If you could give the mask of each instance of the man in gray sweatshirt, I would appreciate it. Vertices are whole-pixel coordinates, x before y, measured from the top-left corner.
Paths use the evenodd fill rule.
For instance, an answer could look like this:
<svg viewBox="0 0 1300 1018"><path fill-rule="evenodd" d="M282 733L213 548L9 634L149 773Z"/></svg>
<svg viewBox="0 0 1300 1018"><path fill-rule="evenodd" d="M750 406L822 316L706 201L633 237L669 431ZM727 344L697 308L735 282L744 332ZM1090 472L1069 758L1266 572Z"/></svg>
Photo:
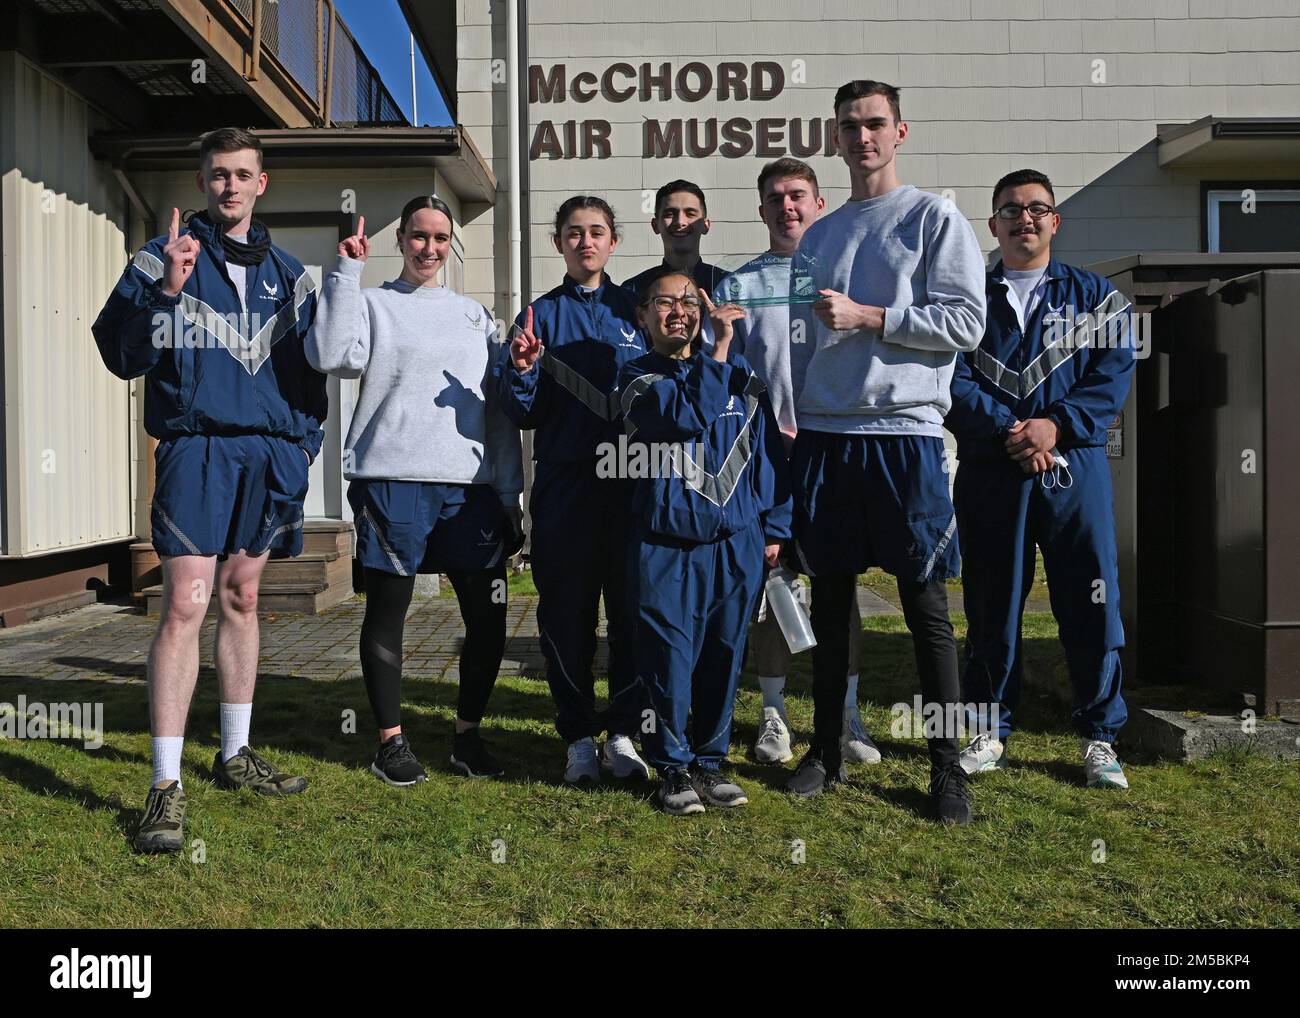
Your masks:
<svg viewBox="0 0 1300 1018"><path fill-rule="evenodd" d="M960 701L956 644L948 614L945 580L958 574L956 530L942 435L956 353L976 348L984 332L984 263L971 226L949 200L899 183L894 156L907 137L896 87L861 79L842 86L835 95L835 143L850 172L851 198L844 206L816 221L804 234L791 266L791 298L819 298L792 306L790 360L798 433L792 452L796 553L801 568L813 578L815 739L788 786L797 795L812 796L843 776L840 742L848 653L846 629L858 574L875 565L894 575L914 645L926 715L956 720ZM940 731L926 730L932 764L930 792L938 820L968 824L971 814L964 773L958 762L957 733L949 723Z"/></svg>

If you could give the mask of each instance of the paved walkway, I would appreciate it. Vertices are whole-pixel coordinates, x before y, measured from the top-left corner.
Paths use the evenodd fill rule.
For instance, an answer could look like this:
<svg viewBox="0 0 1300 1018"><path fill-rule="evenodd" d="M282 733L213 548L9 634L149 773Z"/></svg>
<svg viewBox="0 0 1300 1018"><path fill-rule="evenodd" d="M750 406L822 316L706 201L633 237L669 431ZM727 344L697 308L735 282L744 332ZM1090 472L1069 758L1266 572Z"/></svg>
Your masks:
<svg viewBox="0 0 1300 1018"><path fill-rule="evenodd" d="M53 681L90 678L128 682L143 680L147 650L158 620L138 613L129 603L99 603L8 630L0 630L0 678L40 679ZM319 615L268 615L262 617L259 673L288 675L321 680L360 679L358 643L365 602L354 598ZM404 672L412 677L457 680L462 627L456 600L451 597L415 598L408 613L404 644ZM516 597L508 605L507 642L501 674L543 678L544 668L535 620L535 597ZM897 607L864 587L857 588L862 615L900 615ZM203 666L211 665L215 620L203 623L199 656ZM597 651L597 669L603 669L606 651L602 640Z"/></svg>

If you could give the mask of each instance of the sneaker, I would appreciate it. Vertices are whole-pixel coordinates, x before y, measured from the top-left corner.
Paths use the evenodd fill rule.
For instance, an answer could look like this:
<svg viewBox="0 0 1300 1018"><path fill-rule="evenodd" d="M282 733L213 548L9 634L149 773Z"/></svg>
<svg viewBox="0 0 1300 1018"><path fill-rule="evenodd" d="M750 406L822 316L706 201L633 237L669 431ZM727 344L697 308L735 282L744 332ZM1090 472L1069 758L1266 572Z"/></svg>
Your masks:
<svg viewBox="0 0 1300 1018"><path fill-rule="evenodd" d="M722 807L734 807L748 804L748 799L741 786L723 777L719 770L693 766L690 772L691 783L698 795L711 805Z"/></svg>
<svg viewBox="0 0 1300 1018"><path fill-rule="evenodd" d="M959 761L965 773L969 775L1006 768L1009 762L1005 754L1005 744L988 733L982 733L974 737L960 753Z"/></svg>
<svg viewBox="0 0 1300 1018"><path fill-rule="evenodd" d="M454 749L449 761L469 778L496 778L504 774L504 768L491 753L486 742L482 739L480 729L476 726L454 735Z"/></svg>
<svg viewBox="0 0 1300 1018"><path fill-rule="evenodd" d="M876 745L865 728L860 715L859 709L856 705L845 709L841 742L841 757L848 762L866 764L881 762L881 755Z"/></svg>
<svg viewBox="0 0 1300 1018"><path fill-rule="evenodd" d="M663 773L658 794L663 810L670 815L681 816L702 813L706 810L686 770L679 768L672 768Z"/></svg>
<svg viewBox="0 0 1300 1018"><path fill-rule="evenodd" d="M809 750L801 760L794 774L787 783L787 791L801 797L811 797L819 794L836 783L847 780L847 775L842 761L835 769L833 774L822 758L821 752L815 748Z"/></svg>
<svg viewBox="0 0 1300 1018"><path fill-rule="evenodd" d="M960 762L954 761L946 766L932 766L929 792L937 820L941 823L967 827L972 821L971 805L967 785L967 775Z"/></svg>
<svg viewBox="0 0 1300 1018"><path fill-rule="evenodd" d="M1127 789L1129 785L1113 746L1100 740L1084 740L1080 742L1083 754L1087 786L1094 788L1114 788Z"/></svg>
<svg viewBox="0 0 1300 1018"><path fill-rule="evenodd" d="M754 746L754 755L759 762L766 764L783 763L792 759L791 738L787 722L778 708L765 705L757 739Z"/></svg>
<svg viewBox="0 0 1300 1018"><path fill-rule="evenodd" d="M632 739L626 735L611 735L604 743L600 764L607 770L611 771L614 777L620 780L635 779L645 781L649 780L650 774L648 766L638 754Z"/></svg>
<svg viewBox="0 0 1300 1018"><path fill-rule="evenodd" d="M213 765L213 780L221 787L232 790L247 787L262 795L277 796L299 793L305 790L308 784L305 777L292 776L276 771L271 764L245 745L229 761L223 761L221 750L217 752Z"/></svg>
<svg viewBox="0 0 1300 1018"><path fill-rule="evenodd" d="M185 796L178 781L172 780L151 788L148 795L143 816L133 840L136 851L146 853L178 852L183 848L183 830L185 815Z"/></svg>
<svg viewBox="0 0 1300 1018"><path fill-rule="evenodd" d="M370 768L371 772L391 786L404 787L428 780L427 774L412 752L409 742L403 734L397 733L382 743Z"/></svg>
<svg viewBox="0 0 1300 1018"><path fill-rule="evenodd" d="M567 760L564 778L565 782L575 785L585 782L593 784L599 781L600 773L595 742L592 737L585 737L569 744L567 748Z"/></svg>

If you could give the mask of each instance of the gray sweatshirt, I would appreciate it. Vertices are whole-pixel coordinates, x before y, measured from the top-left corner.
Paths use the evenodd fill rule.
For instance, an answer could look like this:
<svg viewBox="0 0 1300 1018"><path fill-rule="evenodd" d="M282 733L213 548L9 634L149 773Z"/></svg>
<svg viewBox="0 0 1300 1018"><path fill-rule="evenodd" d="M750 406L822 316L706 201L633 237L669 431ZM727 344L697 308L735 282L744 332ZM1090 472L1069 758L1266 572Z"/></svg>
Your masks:
<svg viewBox="0 0 1300 1018"><path fill-rule="evenodd" d="M520 432L498 407L491 373L499 349L494 321L482 305L441 287L416 287L398 279L377 288L360 289L363 262L340 256L337 267L324 281L314 322L305 344L305 356L315 369L344 378L362 377L361 387L344 450L345 477L463 484L490 483L506 505L517 506L523 486Z"/></svg>
<svg viewBox="0 0 1300 1018"><path fill-rule="evenodd" d="M956 353L977 348L985 326L985 265L971 226L949 200L904 184L880 197L848 203L809 226L791 265L791 293L814 293L821 289L835 290L862 304L886 308L883 332L829 330L813 314L809 303L791 307L791 376L799 428L836 433L942 435L942 422L951 405L949 390Z"/></svg>

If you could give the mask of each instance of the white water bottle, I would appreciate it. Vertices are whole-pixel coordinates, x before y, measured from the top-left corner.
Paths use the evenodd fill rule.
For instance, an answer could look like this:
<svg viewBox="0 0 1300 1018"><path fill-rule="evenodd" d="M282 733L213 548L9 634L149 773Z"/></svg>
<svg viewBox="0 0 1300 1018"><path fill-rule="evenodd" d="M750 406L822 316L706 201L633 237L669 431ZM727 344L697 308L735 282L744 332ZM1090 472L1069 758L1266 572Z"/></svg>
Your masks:
<svg viewBox="0 0 1300 1018"><path fill-rule="evenodd" d="M765 587L768 609L772 612L792 654L800 653L816 645L809 617L795 588L803 588L796 574L781 566L771 570Z"/></svg>

